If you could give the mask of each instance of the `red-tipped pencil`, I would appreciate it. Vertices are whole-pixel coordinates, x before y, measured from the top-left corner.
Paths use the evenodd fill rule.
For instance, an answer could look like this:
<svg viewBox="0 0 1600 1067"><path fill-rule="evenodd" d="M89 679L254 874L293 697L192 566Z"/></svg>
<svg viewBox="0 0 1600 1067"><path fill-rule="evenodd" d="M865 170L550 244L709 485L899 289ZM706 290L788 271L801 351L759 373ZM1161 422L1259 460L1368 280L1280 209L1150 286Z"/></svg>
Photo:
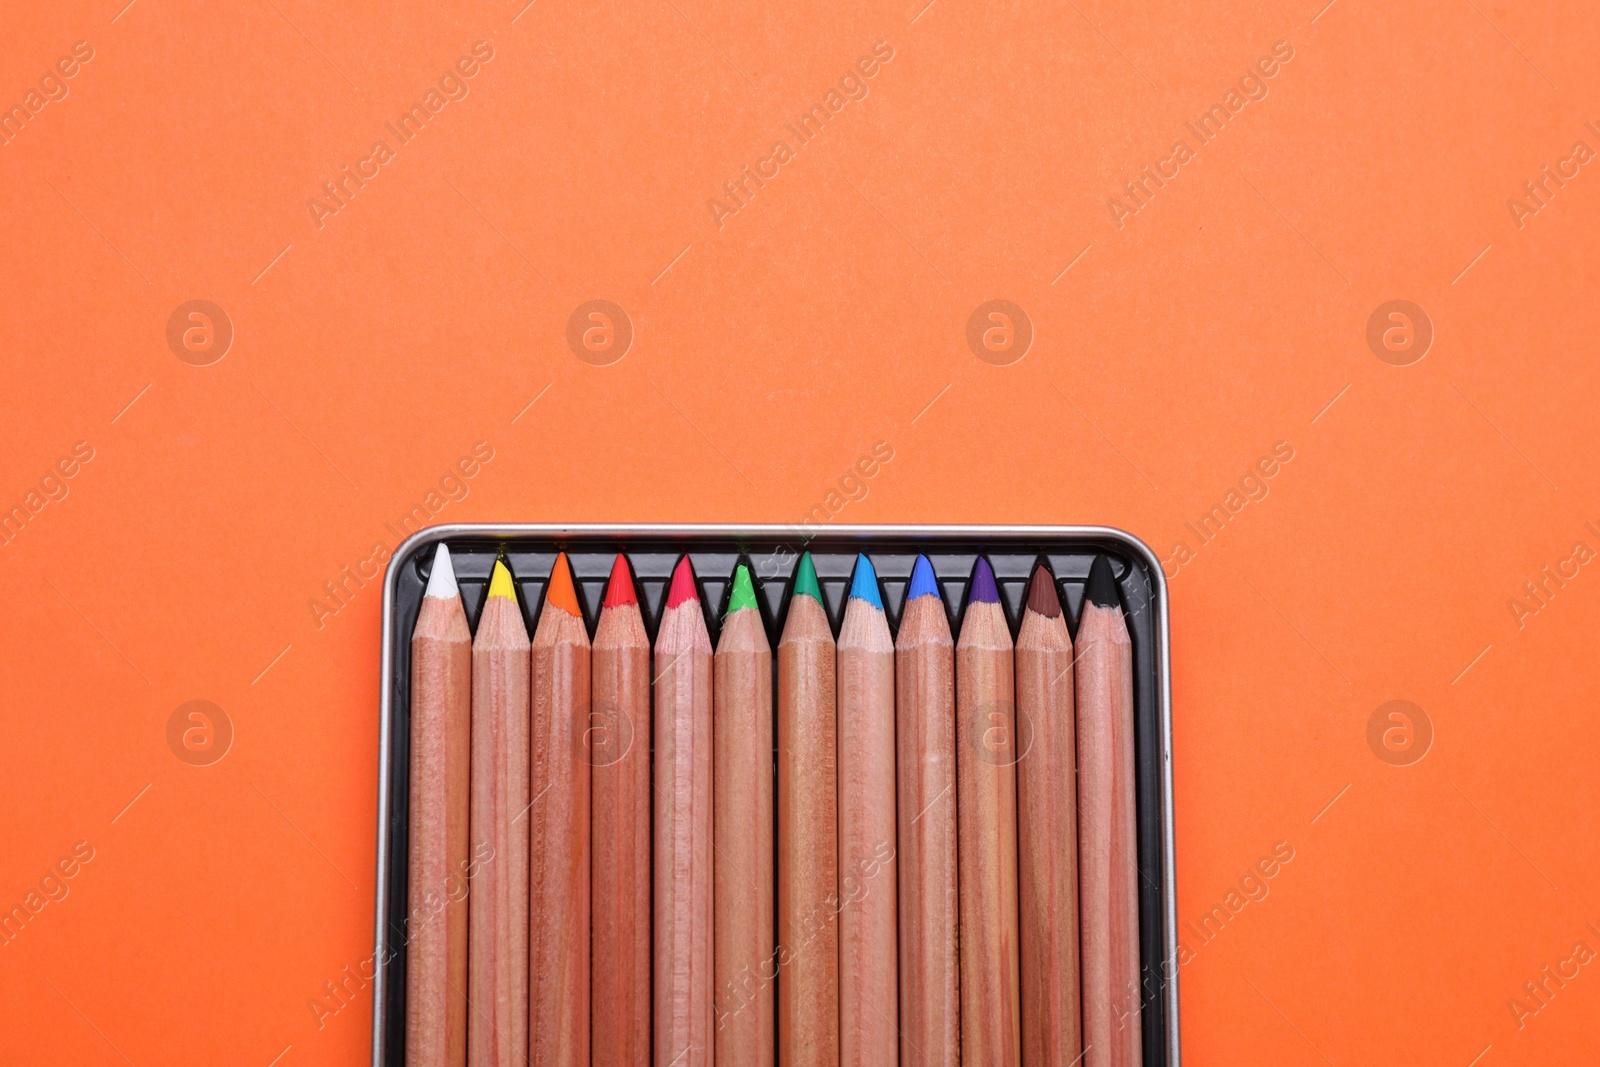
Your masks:
<svg viewBox="0 0 1600 1067"><path fill-rule="evenodd" d="M1085 1067L1139 1067L1142 1060L1137 851L1131 641L1114 579L1105 557L1097 557L1091 568L1077 637L1076 684L1078 723L1078 764L1081 942Z"/></svg>
<svg viewBox="0 0 1600 1067"><path fill-rule="evenodd" d="M532 1062L549 1067L589 1067L590 767L580 744L588 723L590 699L590 645L565 553L556 559L531 646L531 799L526 818L530 827L529 914L529 1043Z"/></svg>
<svg viewBox="0 0 1600 1067"><path fill-rule="evenodd" d="M809 552L798 564L784 629L778 647L778 937L779 947L778 1010L778 1061L785 1067L839 1067L839 1013L836 647Z"/></svg>
<svg viewBox="0 0 1600 1067"><path fill-rule="evenodd" d="M741 562L735 572L729 605L714 655L713 706L714 782L714 935L716 1006L715 1056L718 1063L772 1067L775 1056L774 802L773 787L772 653L748 568Z"/></svg>
<svg viewBox="0 0 1600 1067"><path fill-rule="evenodd" d="M592 1067L650 1067L650 893L650 648L627 560L617 555L602 606L591 657L592 703L586 742L592 769L592 958L590 1027Z"/></svg>
<svg viewBox="0 0 1600 1067"><path fill-rule="evenodd" d="M1032 742L1017 764L1019 804L1020 922L1023 1062L1031 1067L1071 1067L1081 1055L1078 949L1078 886L1073 649L1053 576L1042 563L1032 575L1015 651L1017 712L1022 736Z"/></svg>
<svg viewBox="0 0 1600 1067"><path fill-rule="evenodd" d="M468 1058L470 1067L523 1067L528 1060L528 914L529 830L525 814L529 801L529 719L530 643L511 575L503 561L496 560L473 646L471 754L471 833L475 856L484 858L469 895Z"/></svg>
<svg viewBox="0 0 1600 1067"><path fill-rule="evenodd" d="M960 1060L956 730L953 643L947 615L930 561L924 556L917 557L896 642L899 832L900 1062L907 1067L958 1067Z"/></svg>
<svg viewBox="0 0 1600 1067"><path fill-rule="evenodd" d="M471 635L446 545L439 544L411 641L407 969L405 1060L407 1067L460 1067L465 1063L467 1042L467 933L470 699L472 666Z"/></svg>
<svg viewBox="0 0 1600 1067"><path fill-rule="evenodd" d="M685 556L675 569L655 647L655 747L653 999L654 1067L711 1067L714 1054L712 803L712 651L690 562Z"/></svg>
<svg viewBox="0 0 1600 1067"><path fill-rule="evenodd" d="M978 557L956 649L958 740L958 818L961 936L961 1019L962 1063L994 1067L1017 1067L1021 1058L1018 944L1018 875L1015 766L1018 756L1014 700L1013 644L988 560Z"/></svg>
<svg viewBox="0 0 1600 1067"><path fill-rule="evenodd" d="M858 559L838 643L840 912L840 1062L843 1067L883 1067L897 1062L897 923L894 649L871 562L862 554Z"/></svg>

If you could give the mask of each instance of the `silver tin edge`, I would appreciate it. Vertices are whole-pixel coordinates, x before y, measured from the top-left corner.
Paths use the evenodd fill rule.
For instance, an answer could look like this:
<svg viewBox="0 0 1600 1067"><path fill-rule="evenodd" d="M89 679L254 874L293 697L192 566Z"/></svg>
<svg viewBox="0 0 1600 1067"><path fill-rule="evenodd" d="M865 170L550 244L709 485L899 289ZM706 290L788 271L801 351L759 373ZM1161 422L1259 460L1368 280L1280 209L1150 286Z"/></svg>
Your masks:
<svg viewBox="0 0 1600 1067"><path fill-rule="evenodd" d="M808 535L791 526L775 524L460 524L433 525L409 537L393 551L386 569L381 616L380 726L377 811L378 820L375 891L372 1067L383 1067L386 989L386 968L381 964L388 945L382 904L387 896L391 759L390 738L392 649L389 642L398 560L409 559L421 546L455 538L622 536L626 537L785 536L806 540ZM1142 540L1123 530L1099 526L859 525L829 525L815 532L831 537L885 537L970 538L974 537L1099 539L1120 544L1146 564L1155 584L1157 607L1157 667L1162 751L1163 867L1167 1044L1168 1067L1180 1067L1179 974L1176 899L1168 588L1160 560Z"/></svg>

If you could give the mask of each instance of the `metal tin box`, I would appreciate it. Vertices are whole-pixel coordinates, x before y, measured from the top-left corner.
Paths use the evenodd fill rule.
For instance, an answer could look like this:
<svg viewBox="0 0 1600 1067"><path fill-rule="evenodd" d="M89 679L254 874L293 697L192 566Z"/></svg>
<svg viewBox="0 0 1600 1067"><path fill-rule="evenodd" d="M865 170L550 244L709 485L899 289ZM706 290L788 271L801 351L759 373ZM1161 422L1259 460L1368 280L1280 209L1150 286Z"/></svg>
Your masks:
<svg viewBox="0 0 1600 1067"><path fill-rule="evenodd" d="M402 1067L404 1062L406 865L409 732L410 639L437 542L448 541L469 620L476 626L494 559L504 553L517 580L531 634L557 552L568 553L586 621L592 634L614 555L624 550L632 563L647 630L654 639L672 569L683 553L690 555L701 586L713 641L735 565L743 557L751 564L771 640L776 647L792 577L801 552L811 551L828 613L837 631L856 554L868 553L878 573L891 626L897 626L916 554L928 554L940 581L954 630L977 555L986 555L993 567L1013 634L1018 626L1027 580L1036 561L1044 557L1052 567L1070 623L1079 618L1089 566L1097 553L1109 556L1123 601L1133 644L1144 1067L1179 1067L1179 1046L1167 592L1158 558L1142 542L1121 530L1090 526L841 526L811 527L712 525L458 525L427 528L402 543L389 562L383 597L373 1039L373 1067Z"/></svg>

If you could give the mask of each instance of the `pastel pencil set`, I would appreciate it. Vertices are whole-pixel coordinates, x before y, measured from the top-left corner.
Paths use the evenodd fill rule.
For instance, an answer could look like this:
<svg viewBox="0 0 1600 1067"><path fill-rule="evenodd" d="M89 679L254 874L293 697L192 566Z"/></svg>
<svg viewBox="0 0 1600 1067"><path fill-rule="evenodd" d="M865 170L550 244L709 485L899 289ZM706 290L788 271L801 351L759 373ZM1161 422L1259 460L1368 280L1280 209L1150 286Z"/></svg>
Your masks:
<svg viewBox="0 0 1600 1067"><path fill-rule="evenodd" d="M458 526L424 531L397 550L386 581L373 1067L711 1067L959 1067L1177 1067L1178 1047L1165 592L1156 558L1137 540L1109 528L833 528L803 539L787 528Z"/></svg>

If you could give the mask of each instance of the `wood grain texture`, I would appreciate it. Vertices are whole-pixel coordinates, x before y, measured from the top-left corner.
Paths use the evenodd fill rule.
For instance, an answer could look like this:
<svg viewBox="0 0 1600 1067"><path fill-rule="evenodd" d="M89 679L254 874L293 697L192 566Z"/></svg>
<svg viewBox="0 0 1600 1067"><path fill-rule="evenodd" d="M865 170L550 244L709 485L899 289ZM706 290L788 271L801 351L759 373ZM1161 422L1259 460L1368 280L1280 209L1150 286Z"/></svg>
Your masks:
<svg viewBox="0 0 1600 1067"><path fill-rule="evenodd" d="M937 596L917 596L907 601L896 643L898 754L898 863L900 972L900 1062L903 1067L959 1067L960 1053L956 731L953 642L944 606Z"/></svg>
<svg viewBox="0 0 1600 1067"><path fill-rule="evenodd" d="M593 1067L648 1067L650 1060L650 894L650 646L637 603L603 607L591 651L592 711L588 737L592 763L592 895L591 1054Z"/></svg>
<svg viewBox="0 0 1600 1067"><path fill-rule="evenodd" d="M778 649L778 940L781 947L778 986L778 1060L782 1067L839 1067L839 1008L836 645L822 604L811 596L793 595Z"/></svg>
<svg viewBox="0 0 1600 1067"><path fill-rule="evenodd" d="M424 596L411 642L409 798L405 1061L408 1067L462 1067L467 1050L467 979L470 719L471 709L472 639L461 599Z"/></svg>
<svg viewBox="0 0 1600 1067"><path fill-rule="evenodd" d="M530 665L529 638L516 600L492 595L486 599L473 645L471 831L475 854L485 857L469 896L469 1064L473 1067L524 1067L528 1060L528 823L525 813L530 797L529 696Z"/></svg>
<svg viewBox="0 0 1600 1067"><path fill-rule="evenodd" d="M529 1045L532 1062L550 1067L588 1067L590 1005L590 768L582 744L590 707L590 646L583 619L548 601L542 609L531 645L531 745L530 804L524 821L529 825Z"/></svg>
<svg viewBox="0 0 1600 1067"><path fill-rule="evenodd" d="M958 819L961 938L961 1025L962 1063L974 1067L1015 1067L1020 1061L1020 1002L1018 948L1018 887L1016 803L1016 742L1012 640L999 603L969 602L956 647L958 742Z"/></svg>
<svg viewBox="0 0 1600 1067"><path fill-rule="evenodd" d="M730 612L720 633L713 664L714 823L714 944L716 1003L715 1059L725 1064L773 1067L776 1047L775 982L775 878L772 653L759 610L746 608Z"/></svg>
<svg viewBox="0 0 1600 1067"><path fill-rule="evenodd" d="M712 652L699 601L691 600L665 610L655 649L654 886L653 976L654 1060L656 1067L708 1067L713 1061L714 1023L712 817Z"/></svg>
<svg viewBox="0 0 1600 1067"><path fill-rule="evenodd" d="M898 1062L896 808L895 763L895 679L894 648L883 612L852 596L848 601L837 650L839 739L840 989L840 1063L846 1067L881 1067Z"/></svg>
<svg viewBox="0 0 1600 1067"><path fill-rule="evenodd" d="M1101 607L1086 600L1078 629L1076 671L1077 679L1081 949L1085 1067L1139 1067L1142 1061L1136 814L1135 810L1132 663L1130 636L1120 607Z"/></svg>
<svg viewBox="0 0 1600 1067"><path fill-rule="evenodd" d="M1019 736L1027 746L1017 764L1018 785L1020 962L1023 1062L1030 1067L1071 1067L1081 1054L1079 982L1076 745L1074 702L1073 647L1058 603L1053 616L1025 609L1015 649L1016 691Z"/></svg>

